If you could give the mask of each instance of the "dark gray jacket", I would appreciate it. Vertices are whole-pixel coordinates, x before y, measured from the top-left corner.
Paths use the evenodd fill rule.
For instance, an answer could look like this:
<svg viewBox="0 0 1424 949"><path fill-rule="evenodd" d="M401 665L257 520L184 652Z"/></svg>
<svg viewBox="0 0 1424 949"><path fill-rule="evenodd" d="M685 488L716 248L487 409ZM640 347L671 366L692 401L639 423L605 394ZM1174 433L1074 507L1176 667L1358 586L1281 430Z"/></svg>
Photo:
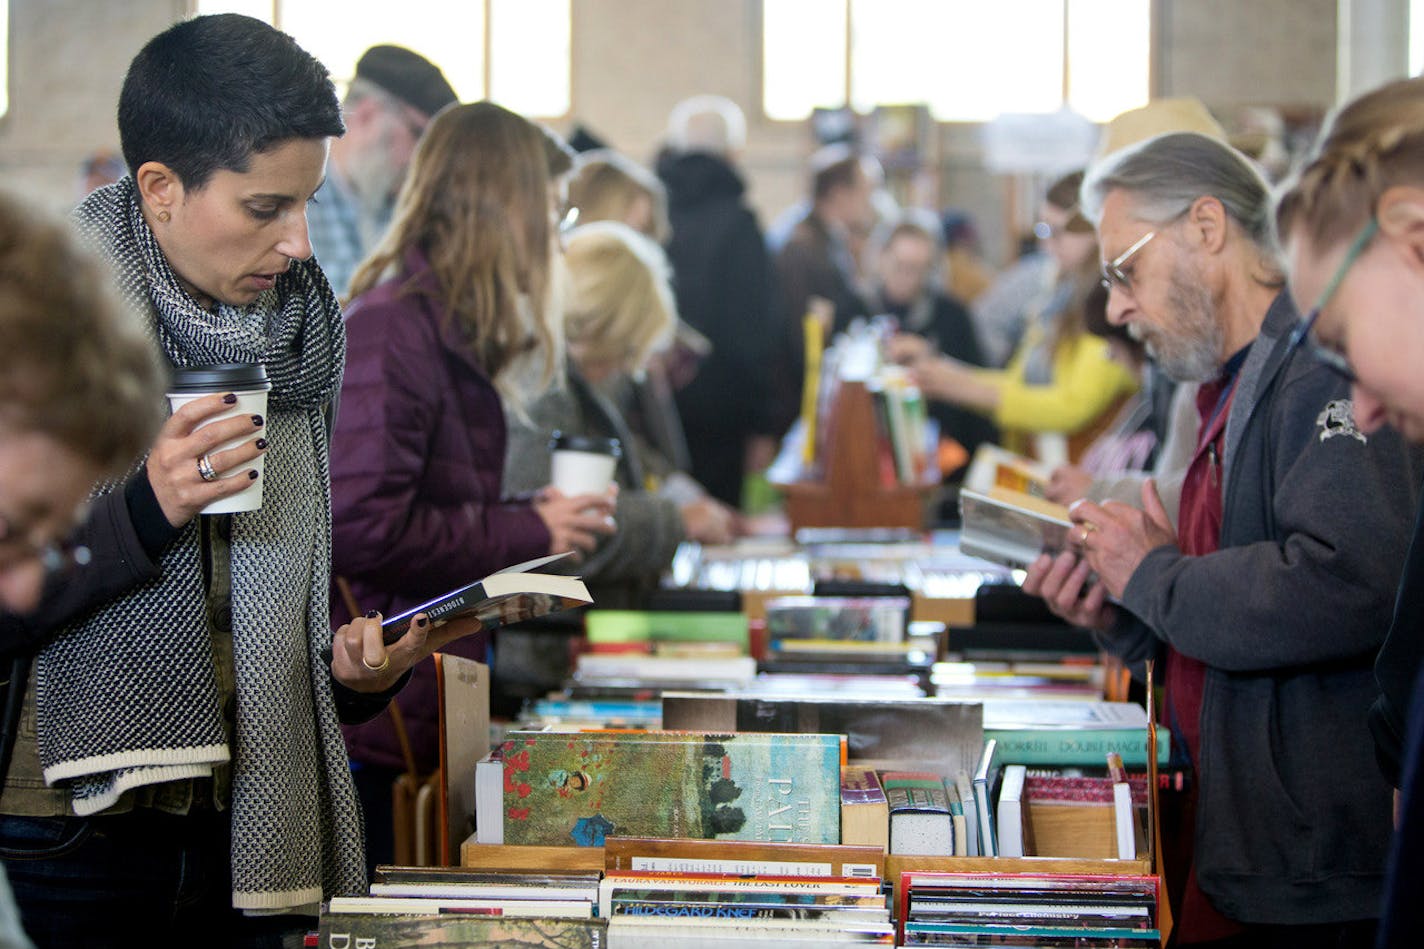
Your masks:
<svg viewBox="0 0 1424 949"><path fill-rule="evenodd" d="M1364 436L1354 429L1347 385L1288 339L1298 317L1284 293L1273 304L1243 366L1226 431L1223 520L1219 552L1194 558L1166 545L1148 554L1124 590L1123 604L1138 620L1123 623L1108 641L1115 652L1140 660L1160 641L1207 664L1202 707L1196 858L1199 885L1221 912L1244 923L1305 924L1377 917L1390 829L1390 790L1376 768L1365 716L1376 693L1371 666L1389 622L1419 484L1420 456L1390 430Z"/></svg>

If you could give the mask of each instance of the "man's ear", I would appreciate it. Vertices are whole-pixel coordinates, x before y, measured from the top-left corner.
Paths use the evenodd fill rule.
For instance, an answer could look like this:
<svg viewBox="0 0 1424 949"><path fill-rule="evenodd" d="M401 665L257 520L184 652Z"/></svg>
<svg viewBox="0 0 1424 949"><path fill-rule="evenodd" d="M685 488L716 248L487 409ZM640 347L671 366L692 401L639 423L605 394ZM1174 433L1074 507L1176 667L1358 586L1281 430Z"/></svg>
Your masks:
<svg viewBox="0 0 1424 949"><path fill-rule="evenodd" d="M1187 225L1192 235L1208 253L1217 254L1226 246L1229 220L1225 207L1219 199L1210 195L1203 195L1195 200L1187 211Z"/></svg>
<svg viewBox="0 0 1424 949"><path fill-rule="evenodd" d="M142 203L150 208L156 214L163 212L171 213L172 209L182 201L184 196L184 188L177 174L167 165L156 161L148 161L140 165L134 176Z"/></svg>
<svg viewBox="0 0 1424 949"><path fill-rule="evenodd" d="M1394 241L1400 242L1410 253L1411 258L1424 265L1424 188L1411 185L1399 185L1387 188L1378 202L1376 214L1381 234Z"/></svg>

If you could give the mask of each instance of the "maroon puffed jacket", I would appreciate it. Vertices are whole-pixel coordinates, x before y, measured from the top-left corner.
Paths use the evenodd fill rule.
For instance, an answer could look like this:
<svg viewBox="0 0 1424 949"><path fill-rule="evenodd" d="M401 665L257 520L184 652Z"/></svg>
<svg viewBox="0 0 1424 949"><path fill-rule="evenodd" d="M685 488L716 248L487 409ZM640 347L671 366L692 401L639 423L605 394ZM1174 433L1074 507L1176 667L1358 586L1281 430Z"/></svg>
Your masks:
<svg viewBox="0 0 1424 949"><path fill-rule="evenodd" d="M461 330L447 319L434 300L435 280L423 255L414 251L407 254L402 274L357 297L346 309L347 362L331 447L333 511L333 575L347 578L361 610L377 609L388 617L509 565L547 554L551 536L528 500L505 500L500 489L506 446L506 428L500 398L485 372L475 362ZM433 661L421 662L397 698L421 772L433 770L437 760L437 702ZM367 764L404 768L405 763L388 713L365 724L345 728L350 757ZM483 634L449 644L444 651L486 661ZM332 628L350 619L342 597L332 589Z"/></svg>

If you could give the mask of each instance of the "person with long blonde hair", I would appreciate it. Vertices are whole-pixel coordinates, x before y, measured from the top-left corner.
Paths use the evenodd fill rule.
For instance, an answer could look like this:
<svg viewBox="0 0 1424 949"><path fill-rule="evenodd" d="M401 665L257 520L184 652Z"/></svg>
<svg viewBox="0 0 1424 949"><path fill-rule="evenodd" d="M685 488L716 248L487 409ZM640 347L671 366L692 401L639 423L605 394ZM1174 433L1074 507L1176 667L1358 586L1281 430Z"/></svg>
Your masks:
<svg viewBox="0 0 1424 949"><path fill-rule="evenodd" d="M504 408L519 412L561 371L563 354L557 298L555 213L545 134L537 125L491 102L452 106L436 117L418 146L388 234L354 275L346 319L348 362L332 446L334 573L345 578L360 609L392 614L514 563L547 554L592 549L597 535L611 532L611 497L566 497L549 487L530 497L506 498L501 484L506 438ZM372 863L390 860L390 788L406 763L390 719L384 717L346 732L366 810ZM423 662L398 700L418 768L429 772L436 761L436 700L432 665ZM448 650L474 658L485 658L486 638L477 635ZM343 620L347 611L334 599L333 621Z"/></svg>

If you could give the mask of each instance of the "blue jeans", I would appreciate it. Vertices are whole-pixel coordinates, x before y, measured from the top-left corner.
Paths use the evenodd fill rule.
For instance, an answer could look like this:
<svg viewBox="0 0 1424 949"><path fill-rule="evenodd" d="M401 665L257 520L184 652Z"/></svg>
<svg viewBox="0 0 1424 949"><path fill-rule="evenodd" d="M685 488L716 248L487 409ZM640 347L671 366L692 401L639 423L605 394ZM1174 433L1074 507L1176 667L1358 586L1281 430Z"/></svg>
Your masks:
<svg viewBox="0 0 1424 949"><path fill-rule="evenodd" d="M228 815L203 809L182 817L139 808L131 813L87 818L0 816L0 857L4 862L26 931L39 949L66 947L184 947L217 945L245 949L276 949L301 945L301 934L315 927L315 919L303 917L247 917L231 908Z"/></svg>

